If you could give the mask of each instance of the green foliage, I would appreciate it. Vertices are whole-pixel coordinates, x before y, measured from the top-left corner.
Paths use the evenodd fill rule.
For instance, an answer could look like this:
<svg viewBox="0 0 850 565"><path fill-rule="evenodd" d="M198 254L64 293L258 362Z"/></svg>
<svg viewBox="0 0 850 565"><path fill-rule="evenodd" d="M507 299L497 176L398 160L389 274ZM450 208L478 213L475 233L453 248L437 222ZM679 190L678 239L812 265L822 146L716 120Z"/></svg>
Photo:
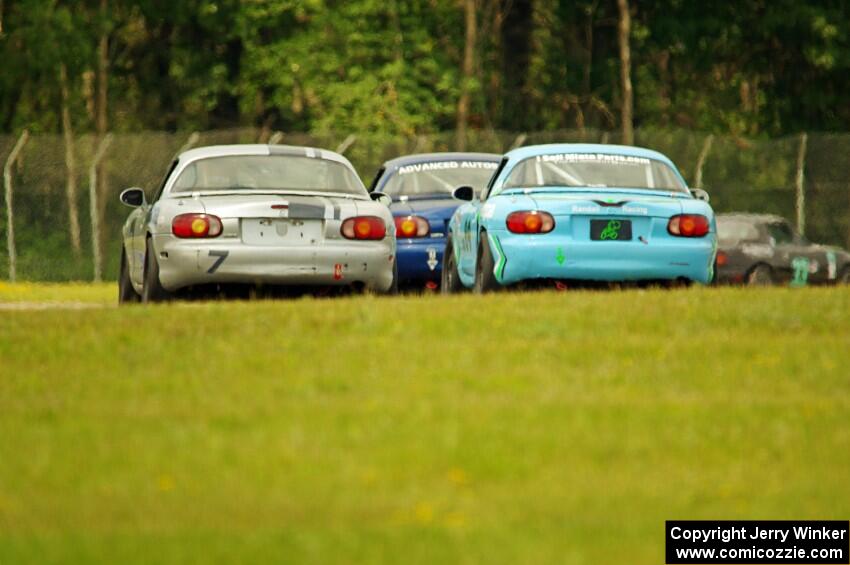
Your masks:
<svg viewBox="0 0 850 565"><path fill-rule="evenodd" d="M438 23L459 17L453 7L434 8L424 1L402 2L373 0L356 2L313 2L306 5L256 4L245 10L239 26L245 48L243 73L246 79L241 89L242 111L259 123L271 119L275 125L287 131L296 130L374 132L409 135L449 124L457 91L457 72L453 61L438 45Z"/></svg>
<svg viewBox="0 0 850 565"><path fill-rule="evenodd" d="M57 67L68 66L75 126L91 131L97 44L104 30L109 35L109 127L115 131L201 129L251 125L273 130L323 132L344 131L410 135L452 129L462 78L460 69L465 37L462 3L457 0L140 0L107 0L104 13L99 1L21 0L5 2L0 50L5 65L0 77L0 131L59 131ZM650 3L632 2L632 51L636 125L647 127L680 127L740 135L777 135L802 130L846 130L850 125L850 107L842 97L850 88L850 8L843 0L750 0L742 4L661 0ZM471 80L471 127L523 130L583 127L610 129L618 127L619 82L615 3L596 0L477 0L476 69Z"/></svg>

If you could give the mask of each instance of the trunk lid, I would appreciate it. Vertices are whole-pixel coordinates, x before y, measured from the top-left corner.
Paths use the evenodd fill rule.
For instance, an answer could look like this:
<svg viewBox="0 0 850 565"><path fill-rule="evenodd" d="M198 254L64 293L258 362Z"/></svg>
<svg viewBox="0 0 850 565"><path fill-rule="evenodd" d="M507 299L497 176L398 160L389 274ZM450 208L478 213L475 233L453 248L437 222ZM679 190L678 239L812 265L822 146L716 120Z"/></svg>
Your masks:
<svg viewBox="0 0 850 565"><path fill-rule="evenodd" d="M548 211L556 218L556 231L569 235L577 241L638 241L646 243L660 224L666 229L667 220L672 216L683 213L682 199L662 193L639 191L616 191L607 189L603 191L562 191L556 192L532 193L527 195L534 200L539 209Z"/></svg>
<svg viewBox="0 0 850 565"><path fill-rule="evenodd" d="M274 218L283 217L295 219L339 219L341 209L345 206L354 207L353 201L347 198L328 196L315 196L272 194L241 194L235 195L206 195L198 197L205 209L206 213L213 214L223 219L228 218Z"/></svg>
<svg viewBox="0 0 850 565"><path fill-rule="evenodd" d="M610 190L591 192L568 191L554 192L536 192L528 194L542 210L548 211L555 216L596 216L649 217L667 218L683 212L682 197L671 196L667 193L640 191L615 191Z"/></svg>
<svg viewBox="0 0 850 565"><path fill-rule="evenodd" d="M339 233L341 218L356 214L357 205L354 200L342 197L271 194L227 194L198 196L206 213L216 215L223 221L223 237L239 237L246 245L275 246L304 245L317 245L322 243L331 232Z"/></svg>
<svg viewBox="0 0 850 565"><path fill-rule="evenodd" d="M454 212L459 206L462 203L451 198L434 198L432 199L422 199L393 202L390 208L394 216L401 216L414 215L422 217L428 221L433 234L442 233L446 233L448 224Z"/></svg>

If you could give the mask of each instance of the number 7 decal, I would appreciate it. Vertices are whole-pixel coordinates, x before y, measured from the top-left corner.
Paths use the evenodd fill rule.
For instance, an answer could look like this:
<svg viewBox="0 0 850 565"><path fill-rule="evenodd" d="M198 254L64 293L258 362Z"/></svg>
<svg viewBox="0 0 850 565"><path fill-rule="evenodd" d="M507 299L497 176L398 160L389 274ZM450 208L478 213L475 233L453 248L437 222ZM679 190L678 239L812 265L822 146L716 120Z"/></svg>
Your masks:
<svg viewBox="0 0 850 565"><path fill-rule="evenodd" d="M222 264L229 255L229 251L223 251L209 250L209 256L218 258L207 271L208 274L214 274Z"/></svg>

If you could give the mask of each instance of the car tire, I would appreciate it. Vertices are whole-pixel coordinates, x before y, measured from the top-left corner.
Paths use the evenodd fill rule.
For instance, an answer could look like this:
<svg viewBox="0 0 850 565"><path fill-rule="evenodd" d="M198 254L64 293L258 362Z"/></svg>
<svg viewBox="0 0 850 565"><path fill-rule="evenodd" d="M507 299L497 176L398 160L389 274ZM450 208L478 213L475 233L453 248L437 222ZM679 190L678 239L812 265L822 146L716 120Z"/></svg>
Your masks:
<svg viewBox="0 0 850 565"><path fill-rule="evenodd" d="M395 295L399 294L399 285L398 262L398 256L396 255L394 259L393 266L393 278L392 283L388 290L383 294L390 295Z"/></svg>
<svg viewBox="0 0 850 565"><path fill-rule="evenodd" d="M142 295L142 302L147 303L163 302L172 298L171 293L166 290L161 284L159 277L159 268L151 238L148 238L146 244L143 290Z"/></svg>
<svg viewBox="0 0 850 565"><path fill-rule="evenodd" d="M476 265L474 288L475 293L482 294L498 291L501 287L494 276L494 263L488 239L487 233L482 230L479 240L478 253Z"/></svg>
<svg viewBox="0 0 850 565"><path fill-rule="evenodd" d="M845 266L840 272L836 280L836 284L841 285L850 285L850 266Z"/></svg>
<svg viewBox="0 0 850 565"><path fill-rule="evenodd" d="M126 256L126 253L122 244L121 262L119 279L118 284L118 300L119 304L137 303L140 302L141 298L134 288L130 280L129 269Z"/></svg>
<svg viewBox="0 0 850 565"><path fill-rule="evenodd" d="M467 290L461 281L458 270L456 257L454 253L452 236L448 235L443 258L443 265L441 277L441 292L444 294L453 294L462 292Z"/></svg>
<svg viewBox="0 0 850 565"><path fill-rule="evenodd" d="M760 263L753 268L747 275L747 285L752 286L769 286L774 284L774 280L772 270L768 264Z"/></svg>

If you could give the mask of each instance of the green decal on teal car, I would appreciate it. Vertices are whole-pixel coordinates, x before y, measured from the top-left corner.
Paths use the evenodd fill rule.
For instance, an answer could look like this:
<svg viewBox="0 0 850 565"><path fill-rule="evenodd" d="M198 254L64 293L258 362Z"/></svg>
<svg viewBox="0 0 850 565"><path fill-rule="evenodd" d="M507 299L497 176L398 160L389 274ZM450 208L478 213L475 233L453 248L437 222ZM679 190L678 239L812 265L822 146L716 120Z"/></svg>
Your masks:
<svg viewBox="0 0 850 565"><path fill-rule="evenodd" d="M621 222L617 220L610 220L607 225L605 229L600 233L600 239L605 240L614 240L618 239L619 235L619 231L621 227Z"/></svg>
<svg viewBox="0 0 850 565"><path fill-rule="evenodd" d="M497 280L497 281L501 282L503 279L503 274L506 262L506 258L500 244L499 239L495 236L490 236L498 256L494 268L494 274Z"/></svg>
<svg viewBox="0 0 850 565"><path fill-rule="evenodd" d="M804 257L794 257L791 263L793 274L791 282L791 286L806 286L809 272L809 260Z"/></svg>
<svg viewBox="0 0 850 565"><path fill-rule="evenodd" d="M560 247L557 249L556 260L559 265L563 265L563 264L565 260L565 256L562 248Z"/></svg>

